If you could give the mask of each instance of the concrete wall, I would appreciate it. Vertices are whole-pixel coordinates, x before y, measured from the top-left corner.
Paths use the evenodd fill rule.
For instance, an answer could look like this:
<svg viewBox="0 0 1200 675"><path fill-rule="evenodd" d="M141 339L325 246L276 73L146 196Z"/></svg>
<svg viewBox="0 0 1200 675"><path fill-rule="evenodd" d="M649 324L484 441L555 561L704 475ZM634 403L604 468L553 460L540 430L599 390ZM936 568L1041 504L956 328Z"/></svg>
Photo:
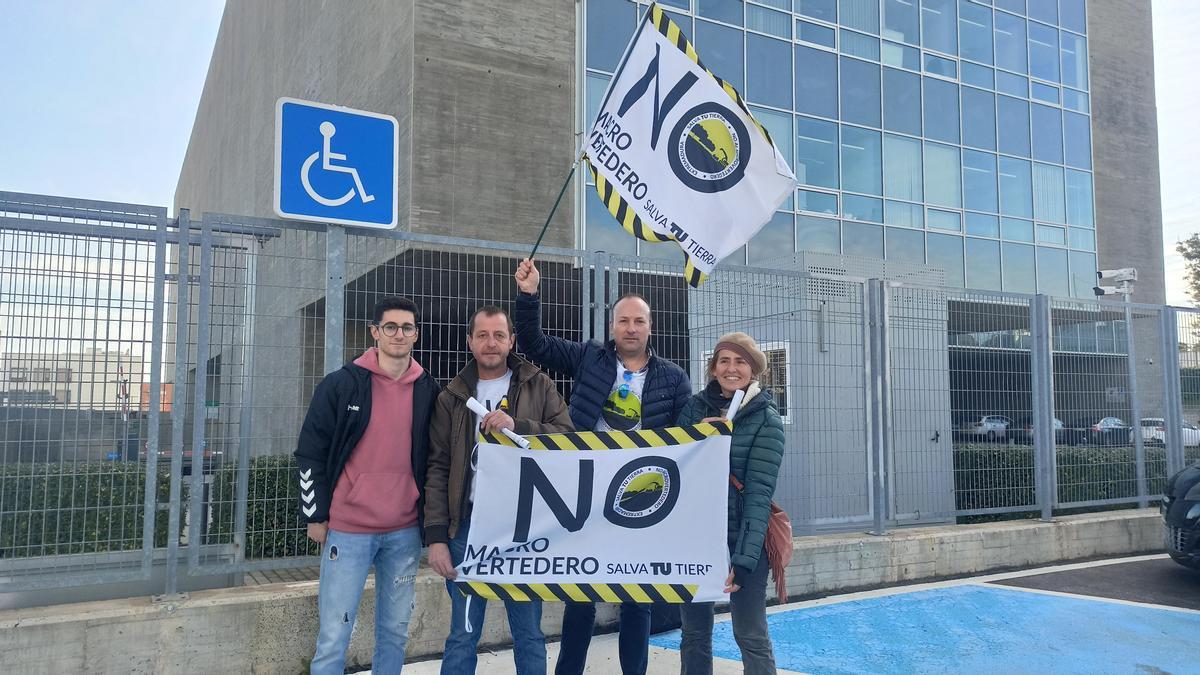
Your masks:
<svg viewBox="0 0 1200 675"><path fill-rule="evenodd" d="M1151 16L1151 0L1094 0L1088 3L1088 38L1092 112L1094 181L1098 264L1100 269L1135 267L1140 271L1134 299L1147 303L1165 303L1164 260Z"/></svg>
<svg viewBox="0 0 1200 675"><path fill-rule="evenodd" d="M317 581L197 592L186 598L163 602L140 598L0 612L0 672L36 674L71 672L110 673L303 673L313 652L317 619ZM884 536L853 534L798 539L787 575L790 598L871 588L909 581L927 580L1091 558L1161 551L1161 521L1156 511L1148 509L1065 517L1050 523L1019 521L896 530ZM410 624L409 658L439 654L448 627L449 605L444 584L426 568L417 578L416 609ZM371 656L374 606L373 584L367 584L347 660L364 666ZM509 638L500 603L490 603L481 646L504 644ZM542 623L547 636L557 635L561 624L561 603L546 603ZM613 623L612 607L602 607L601 626Z"/></svg>

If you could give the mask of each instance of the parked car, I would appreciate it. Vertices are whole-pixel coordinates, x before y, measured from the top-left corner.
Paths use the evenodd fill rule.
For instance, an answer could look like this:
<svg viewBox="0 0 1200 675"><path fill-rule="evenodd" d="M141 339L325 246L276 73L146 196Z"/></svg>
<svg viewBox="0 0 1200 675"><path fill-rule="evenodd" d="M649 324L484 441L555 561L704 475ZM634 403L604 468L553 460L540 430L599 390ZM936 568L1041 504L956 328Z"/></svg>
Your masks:
<svg viewBox="0 0 1200 675"><path fill-rule="evenodd" d="M1010 418L1002 415L982 415L977 417L963 418L956 427L956 433L960 436L968 438L983 438L990 441L1004 440L1008 427L1014 423Z"/></svg>
<svg viewBox="0 0 1200 675"><path fill-rule="evenodd" d="M1140 424L1142 437L1145 444L1164 445L1166 435L1165 422L1164 418L1142 418ZM1200 429L1190 423L1184 422L1181 427L1181 435L1184 446L1189 447L1200 446ZM1131 442L1134 437L1131 432Z"/></svg>
<svg viewBox="0 0 1200 675"><path fill-rule="evenodd" d="M1008 430L1009 435L1013 438L1016 443L1027 444L1033 444L1034 440L1034 425L1032 417L1027 416L1018 419ZM1055 444L1064 444L1063 434L1064 426L1062 421L1054 416L1052 424L1055 434Z"/></svg>
<svg viewBox="0 0 1200 675"><path fill-rule="evenodd" d="M1111 416L1091 416L1078 419L1071 423L1066 425L1062 432L1063 444L1074 445L1123 445L1129 442L1131 432L1131 427L1119 418Z"/></svg>
<svg viewBox="0 0 1200 675"><path fill-rule="evenodd" d="M1175 562L1193 569L1200 570L1200 462L1169 477L1160 510L1164 522L1165 546L1169 555Z"/></svg>

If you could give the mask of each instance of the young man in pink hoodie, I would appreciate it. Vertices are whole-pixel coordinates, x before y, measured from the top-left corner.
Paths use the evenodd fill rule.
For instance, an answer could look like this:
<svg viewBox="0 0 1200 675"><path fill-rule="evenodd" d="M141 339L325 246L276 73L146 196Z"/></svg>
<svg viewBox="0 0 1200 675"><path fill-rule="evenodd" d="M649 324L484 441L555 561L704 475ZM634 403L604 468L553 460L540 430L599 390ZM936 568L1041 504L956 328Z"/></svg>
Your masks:
<svg viewBox="0 0 1200 675"><path fill-rule="evenodd" d="M294 452L299 466L301 514L311 539L322 544L319 595L319 632L311 669L313 674L344 673L346 652L369 568L375 565L376 612L373 672L399 673L403 666L416 575L420 557L429 420L440 387L411 355L419 336L417 304L404 297L389 297L376 303L370 329L377 346L324 378L315 391Z"/></svg>

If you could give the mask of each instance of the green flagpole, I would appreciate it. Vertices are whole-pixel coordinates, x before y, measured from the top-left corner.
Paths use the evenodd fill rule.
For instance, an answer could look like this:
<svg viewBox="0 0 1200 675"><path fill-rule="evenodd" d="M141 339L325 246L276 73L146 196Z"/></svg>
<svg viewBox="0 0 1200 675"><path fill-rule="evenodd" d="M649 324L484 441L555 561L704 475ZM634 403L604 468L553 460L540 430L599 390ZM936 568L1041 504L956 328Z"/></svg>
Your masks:
<svg viewBox="0 0 1200 675"><path fill-rule="evenodd" d="M573 163L567 176L550 211L538 237L528 258L532 261L536 253L552 219L560 203L581 159L586 155L580 154Z"/></svg>

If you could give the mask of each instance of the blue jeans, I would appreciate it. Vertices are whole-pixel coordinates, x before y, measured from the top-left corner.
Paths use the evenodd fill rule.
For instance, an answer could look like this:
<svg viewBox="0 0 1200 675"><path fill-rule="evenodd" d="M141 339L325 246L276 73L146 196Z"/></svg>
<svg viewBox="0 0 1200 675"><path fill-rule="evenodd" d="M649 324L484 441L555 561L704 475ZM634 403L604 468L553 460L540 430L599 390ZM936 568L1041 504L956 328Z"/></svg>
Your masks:
<svg viewBox="0 0 1200 675"><path fill-rule="evenodd" d="M583 675L587 654L594 627L596 604L567 602L565 606L560 651L555 671L555 675ZM620 607L619 650L619 660L623 675L645 675L648 665L648 643L650 632L651 604L622 603Z"/></svg>
<svg viewBox="0 0 1200 675"><path fill-rule="evenodd" d="M311 666L313 675L342 674L345 670L345 656L369 568L374 564L376 572L376 603L375 644L371 670L380 673L400 673L404 663L409 621L413 610L414 584L421 552L419 529L415 526L386 533L362 534L340 532L330 529L322 551L318 600L320 624L316 650Z"/></svg>
<svg viewBox="0 0 1200 675"><path fill-rule="evenodd" d="M473 596L464 596L453 582L446 582L452 605L451 629L445 643L441 671L445 675L457 675L475 672L477 663L477 649L483 626L487 600ZM505 607L512 636L516 671L517 675L545 675L547 666L545 639L540 625L542 610L542 601L519 602L505 601ZM449 543L452 562L457 566L465 557L470 522L460 524L455 536Z"/></svg>
<svg viewBox="0 0 1200 675"><path fill-rule="evenodd" d="M774 675L776 671L772 645L769 635L766 612L766 586L769 566L765 549L760 555L758 566L743 582L739 590L729 595L733 634L742 656L743 672L748 675ZM712 640L714 603L689 603L681 606L682 637L681 644L681 675L710 675L713 671Z"/></svg>

